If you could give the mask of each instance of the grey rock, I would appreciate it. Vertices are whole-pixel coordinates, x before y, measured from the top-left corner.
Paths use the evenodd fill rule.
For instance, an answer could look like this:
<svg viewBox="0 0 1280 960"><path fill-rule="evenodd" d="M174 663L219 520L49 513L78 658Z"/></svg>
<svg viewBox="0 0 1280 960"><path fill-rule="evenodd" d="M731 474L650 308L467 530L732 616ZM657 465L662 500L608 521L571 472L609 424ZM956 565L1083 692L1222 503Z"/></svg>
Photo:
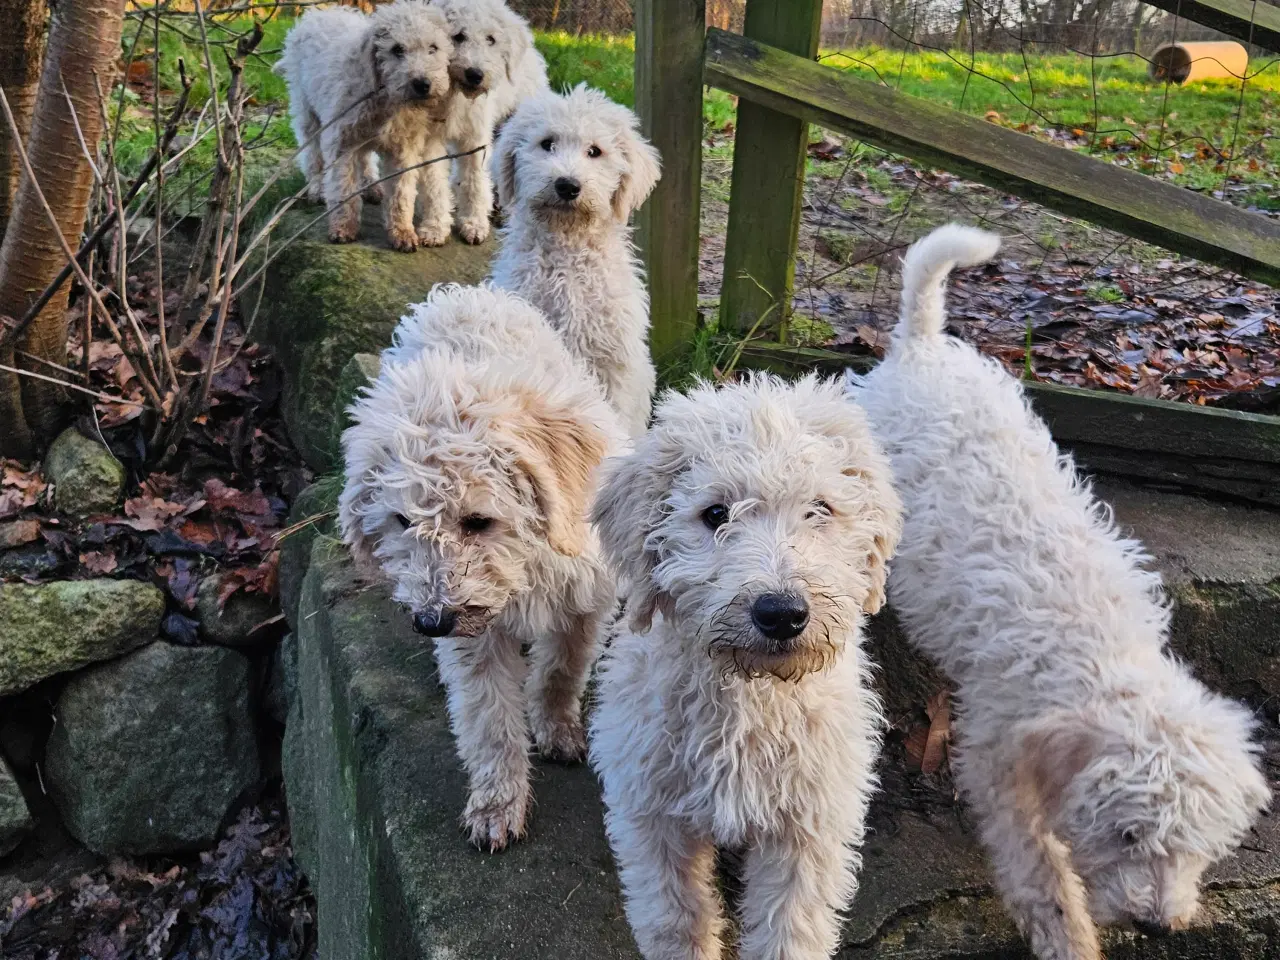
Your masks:
<svg viewBox="0 0 1280 960"><path fill-rule="evenodd" d="M259 778L259 760L250 704L251 663L238 652L218 647L185 648L155 642L125 658L86 671L70 679L57 704L57 722L47 748L46 775L54 800L70 832L90 849L104 855L144 855L197 849L213 843L232 803Z"/></svg>
<svg viewBox="0 0 1280 960"><path fill-rule="evenodd" d="M232 647L248 647L262 642L270 636L264 631L254 629L280 612L277 601L265 594L238 590L229 597L219 610L218 595L224 579L216 574L202 579L197 592L196 611L200 624L200 634L209 643Z"/></svg>
<svg viewBox="0 0 1280 960"><path fill-rule="evenodd" d="M136 581L102 579L86 581L60 581L35 586L19 584L0 584L0 696L6 696L26 689L44 679L128 652L156 638L164 609L164 596L152 585Z"/></svg>
<svg viewBox="0 0 1280 960"><path fill-rule="evenodd" d="M322 477L303 490L295 500L288 518L288 524L294 530L281 542L278 569L279 593L282 607L291 625L297 628L297 607L303 582L310 560L313 543L318 536L333 536L335 532L335 516L337 504L344 482L341 476Z"/></svg>
<svg viewBox="0 0 1280 960"><path fill-rule="evenodd" d="M282 725L286 723L291 704L296 696L296 644L291 632L285 636L273 651L269 667L269 672L264 693L264 708L269 716Z"/></svg>
<svg viewBox="0 0 1280 960"><path fill-rule="evenodd" d="M0 857L4 857L13 851L34 825L31 816L16 779L3 757L0 757Z"/></svg>
<svg viewBox="0 0 1280 960"><path fill-rule="evenodd" d="M98 442L86 437L73 427L59 435L49 449L44 462L44 475L55 484L54 501L58 510L77 516L111 512L121 504L125 481L125 470L108 449Z"/></svg>

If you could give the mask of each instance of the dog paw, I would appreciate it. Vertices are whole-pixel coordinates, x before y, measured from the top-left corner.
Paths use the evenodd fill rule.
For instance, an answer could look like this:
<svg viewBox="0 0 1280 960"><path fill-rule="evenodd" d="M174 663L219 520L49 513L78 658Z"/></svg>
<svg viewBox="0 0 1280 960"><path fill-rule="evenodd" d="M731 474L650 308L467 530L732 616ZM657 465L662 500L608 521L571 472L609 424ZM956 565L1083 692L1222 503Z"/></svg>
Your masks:
<svg viewBox="0 0 1280 960"><path fill-rule="evenodd" d="M535 742L539 755L548 760L560 763L572 764L581 762L586 758L587 746L585 731L581 721L577 719L569 719L535 721L533 725Z"/></svg>
<svg viewBox="0 0 1280 960"><path fill-rule="evenodd" d="M392 248L404 252L412 252L416 250L419 244L418 235L411 229L406 229L402 227L388 227L387 232L388 242Z"/></svg>
<svg viewBox="0 0 1280 960"><path fill-rule="evenodd" d="M331 243L338 244L342 244L354 242L358 239L358 226L343 225L339 226L330 226L328 233L328 238Z"/></svg>
<svg viewBox="0 0 1280 960"><path fill-rule="evenodd" d="M425 226L419 229L417 236L420 244L426 247L436 247L444 245L448 241L450 234L449 225L443 226Z"/></svg>
<svg viewBox="0 0 1280 960"><path fill-rule="evenodd" d="M482 850L497 852L525 837L529 798L528 785L523 785L518 791L508 792L485 791L471 794L462 818L462 826L472 844Z"/></svg>
<svg viewBox="0 0 1280 960"><path fill-rule="evenodd" d="M466 243L476 245L482 243L488 238L490 231L490 225L487 217L480 219L470 219L462 221L459 226L459 234Z"/></svg>
<svg viewBox="0 0 1280 960"><path fill-rule="evenodd" d="M385 196L384 190L382 184L373 184L363 189L362 196L364 202L373 205L381 204Z"/></svg>

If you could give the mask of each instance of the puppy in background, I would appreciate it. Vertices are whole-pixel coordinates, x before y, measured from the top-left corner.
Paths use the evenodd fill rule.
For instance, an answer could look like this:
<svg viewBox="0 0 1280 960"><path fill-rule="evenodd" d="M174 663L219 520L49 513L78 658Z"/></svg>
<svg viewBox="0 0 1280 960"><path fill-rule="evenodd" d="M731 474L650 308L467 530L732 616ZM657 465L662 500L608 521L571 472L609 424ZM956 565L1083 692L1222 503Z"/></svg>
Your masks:
<svg viewBox="0 0 1280 960"><path fill-rule="evenodd" d="M511 117L498 140L493 163L501 201L508 220L493 268L494 283L523 297L541 309L569 347L596 374L633 437L645 431L656 378L648 347L649 297L628 224L631 213L647 198L661 175L657 151L639 134L636 115L583 84L564 96L547 92L526 100Z"/></svg>
<svg viewBox="0 0 1280 960"><path fill-rule="evenodd" d="M274 69L285 77L289 88L291 118L296 139L301 146L298 161L313 197L322 198L329 210L329 240L335 243L351 242L358 238L361 212L360 182L375 170L374 153L380 151L393 171L426 161L427 128L443 125L443 106L448 102L450 42L447 23L441 12L414 0L397 0L366 16L350 8L310 9L286 37L283 54ZM414 250L418 244L414 221L418 170L394 179L384 213L388 242L397 249Z"/></svg>
<svg viewBox="0 0 1280 960"><path fill-rule="evenodd" d="M838 946L840 912L855 894L858 854L883 722L860 645L863 615L878 610L900 521L887 463L859 411L844 401L839 386L809 377L794 385L761 375L739 384L665 396L652 427L630 455L609 462L593 514L607 555L623 578L629 625L621 628L601 660L597 706L591 721L591 760L603 783L607 831L619 866L629 920L645 960L712 960L721 956L724 918L714 879L715 847L746 848L740 955L744 960L826 960Z"/></svg>
<svg viewBox="0 0 1280 960"><path fill-rule="evenodd" d="M433 640L459 754L470 780L462 823L473 844L498 851L525 833L530 797L529 735L543 756L566 761L581 760L586 752L580 702L602 620L615 606L614 584L586 518L597 464L624 441L621 427L594 381L566 350L535 308L500 290L451 286L437 289L401 321L393 347L384 352L380 375L350 409L354 422L343 434L347 481L338 507L341 532L359 562L384 576L412 618L415 630Z"/></svg>
<svg viewBox="0 0 1280 960"><path fill-rule="evenodd" d="M429 0L432 7L445 15L451 40L449 74L453 83L441 142L456 155L492 143L495 130L522 101L548 89L545 61L533 46L533 36L527 22L499 0ZM493 199L488 150L459 157L453 174L458 197L458 233L465 242L477 245L489 237ZM430 245L446 242L453 222L451 188L443 165L430 165L422 170L424 196L430 199L434 214L423 232L423 243Z"/></svg>
<svg viewBox="0 0 1280 960"><path fill-rule="evenodd" d="M1040 960L1100 960L1096 925L1130 921L1142 928L1180 929L1194 919L1204 869L1234 851L1270 798L1246 708L1208 690L1166 649L1170 612L1157 574L1148 571L1142 545L1119 537L1107 508L1095 499L1029 406L1017 382L972 347L944 334L944 281L952 268L988 261L1000 246L993 234L954 225L939 229L910 248L904 260L901 317L886 359L864 378L851 378L851 397L864 407L890 457L907 518L890 586L891 598L914 643L939 662L959 688L957 781L977 813L1003 899Z"/></svg>

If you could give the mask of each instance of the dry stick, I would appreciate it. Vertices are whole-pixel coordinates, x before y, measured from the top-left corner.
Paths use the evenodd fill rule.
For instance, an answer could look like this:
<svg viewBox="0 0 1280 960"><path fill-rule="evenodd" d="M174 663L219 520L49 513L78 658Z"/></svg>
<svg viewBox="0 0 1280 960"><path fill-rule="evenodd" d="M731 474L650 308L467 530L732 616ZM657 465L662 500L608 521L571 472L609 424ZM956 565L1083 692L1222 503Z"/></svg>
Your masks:
<svg viewBox="0 0 1280 960"><path fill-rule="evenodd" d="M138 356L144 363L146 375L155 384L158 393L164 389L151 354L150 342L141 323L129 303L127 293L127 268L128 264L126 222L119 205L123 195L123 187L115 157L113 139L109 136L104 139L108 168L113 177L114 191L109 183L107 188L119 212L116 219L118 229L117 246L119 253L116 268L116 297L138 345ZM94 82L100 114L105 130L110 125L104 92L95 69Z"/></svg>
<svg viewBox="0 0 1280 960"><path fill-rule="evenodd" d="M183 72L184 86L177 107L170 117L163 142L159 144L132 185L125 199L126 206L134 200L150 177L156 165L178 131L178 124L185 110L190 87ZM75 270L72 262L68 262L12 328L0 336L0 351L6 348L29 326ZM114 210L106 216L76 253L73 260L77 264L94 250L112 227L119 210Z"/></svg>
<svg viewBox="0 0 1280 960"><path fill-rule="evenodd" d="M23 169L64 253L93 304L102 316L117 343L123 351L128 352L118 329L112 320L95 286L78 263L38 182L7 98L2 87L0 87L0 104L10 131L12 146L22 165ZM158 394L139 368L135 372L156 409L160 410L162 405Z"/></svg>
<svg viewBox="0 0 1280 960"><path fill-rule="evenodd" d="M154 205L155 209L154 226L155 263L154 276L156 287L155 307L159 334L159 347L165 378L174 389L178 389L178 381L168 346L165 305L162 234L164 207L164 163L157 165L157 174ZM160 39L159 35L160 17L160 6L158 2L153 9L154 15L153 47L154 51L153 90L153 127L158 145L161 138L160 98Z"/></svg>
<svg viewBox="0 0 1280 960"><path fill-rule="evenodd" d="M0 370L19 376L23 376L47 382L94 397L100 400L145 408L146 404L130 399L105 393L84 387L32 371L0 364Z"/></svg>

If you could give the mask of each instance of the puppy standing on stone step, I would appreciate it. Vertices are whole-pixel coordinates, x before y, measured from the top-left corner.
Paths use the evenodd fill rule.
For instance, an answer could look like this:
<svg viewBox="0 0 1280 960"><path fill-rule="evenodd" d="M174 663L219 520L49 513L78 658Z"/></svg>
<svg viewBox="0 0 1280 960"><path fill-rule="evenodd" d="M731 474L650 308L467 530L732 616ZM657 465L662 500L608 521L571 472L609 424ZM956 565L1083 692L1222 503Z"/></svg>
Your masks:
<svg viewBox="0 0 1280 960"><path fill-rule="evenodd" d="M443 106L448 102L450 45L447 22L441 12L414 0L396 0L367 16L346 8L310 9L286 37L283 53L275 68L288 83L294 134L301 147L298 162L307 178L312 195L322 197L329 210L329 240L339 244L358 239L362 199L356 191L374 168L374 151L382 152L392 171L424 161L430 126L443 126ZM388 240L396 249L411 250L418 246L414 222L418 170L394 179L384 212Z"/></svg>
<svg viewBox="0 0 1280 960"><path fill-rule="evenodd" d="M723 914L714 881L715 845L746 849L740 956L745 960L826 960L838 946L839 912L851 901L882 723L878 702L868 685L869 665L860 649L862 619L882 604L886 564L899 532L899 509L886 462L860 413L844 401L838 385L807 378L794 385L761 376L718 390L702 385L687 396L668 394L633 455L610 462L593 513L607 554L624 579L629 628L621 629L601 661L597 708L591 724L591 761L603 781L607 830L618 862L630 923L646 960L712 960L721 957Z"/></svg>
<svg viewBox="0 0 1280 960"><path fill-rule="evenodd" d="M499 0L428 0L447 17L452 44L449 68L453 92L449 102L441 142L458 154L492 143L495 130L523 100L548 88L545 62L533 45L533 35L526 21ZM479 244L489 237L493 199L488 150L459 157L453 174L458 196L458 233L465 243ZM423 196L431 199L433 212L421 232L423 244L443 244L449 236L453 220L449 178L443 165L433 165L422 168Z"/></svg>
<svg viewBox="0 0 1280 960"><path fill-rule="evenodd" d="M1158 575L1145 570L1142 546L1119 537L1106 507L1096 501L1029 407L1017 382L971 347L944 334L943 284L950 269L987 261L1000 245L995 235L953 225L934 232L911 248L904 261L901 318L886 359L851 389L891 457L907 520L889 591L914 643L940 663L959 688L957 772L959 784L978 815L1005 902L1041 960L1099 960L1096 924L1129 921L1158 928L1182 928L1197 912L1199 878L1211 863L1232 853L1270 798L1251 737L1254 724L1245 708L1204 688L1166 649L1170 614Z"/></svg>
<svg viewBox="0 0 1280 960"><path fill-rule="evenodd" d="M432 638L470 791L462 821L473 843L496 851L524 834L530 801L529 733L546 757L576 761L586 753L580 702L601 622L615 604L613 581L586 518L595 467L624 441L621 428L593 378L572 358L537 311L511 294L486 288L443 287L412 309L397 329L395 346L384 352L380 375L350 410L355 422L343 435L347 482L338 507L341 532L359 561L379 571L394 586L393 598L409 608L416 631Z"/></svg>
<svg viewBox="0 0 1280 960"><path fill-rule="evenodd" d="M655 374L648 347L649 298L627 220L654 188L660 173L658 153L638 132L636 115L595 90L580 85L564 97L547 92L524 102L510 118L499 139L493 160L500 199L509 220L493 268L494 283L523 297L541 309L569 346L594 371L633 437L643 432L650 416Z"/></svg>

